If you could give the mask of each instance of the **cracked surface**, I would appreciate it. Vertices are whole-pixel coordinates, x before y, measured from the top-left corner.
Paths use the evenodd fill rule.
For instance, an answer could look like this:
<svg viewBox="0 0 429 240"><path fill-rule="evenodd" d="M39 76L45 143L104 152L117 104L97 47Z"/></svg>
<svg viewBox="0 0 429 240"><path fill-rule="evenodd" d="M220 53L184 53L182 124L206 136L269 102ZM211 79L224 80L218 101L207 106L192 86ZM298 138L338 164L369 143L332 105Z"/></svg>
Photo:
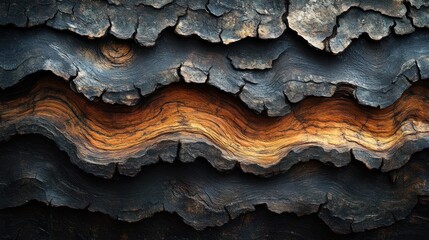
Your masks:
<svg viewBox="0 0 429 240"><path fill-rule="evenodd" d="M418 1L409 1L410 3L400 0L382 1L360 0L323 0L319 1L305 0L291 0L289 4L289 12L287 16L289 27L294 30L310 44L316 48L337 54L344 51L350 44L353 39L358 38L362 33L367 33L372 40L379 40L387 36L393 32L400 35L412 33L415 27L428 27L427 11L426 7L420 7L425 4ZM408 4L412 5L407 8Z"/></svg>
<svg viewBox="0 0 429 240"><path fill-rule="evenodd" d="M390 34L393 27L395 34L408 34L413 32L414 27L429 27L428 8L429 4L425 1L411 0L405 2L401 0L376 1L366 0L323 0L319 1L307 0L271 0L267 1L261 0L248 1L234 0L175 0L152 1L135 0L131 1L113 0L109 1L69 0L60 1L50 0L39 0L29 3L24 0L7 0L0 4L0 25L11 24L20 27L29 27L39 25L46 25L56 29L67 30L91 38L98 38L110 33L121 39L134 39L143 46L153 46L161 32L168 27L173 27L176 33L184 36L195 35L210 42L228 44L250 37L264 39L277 39L283 34L287 27L295 31L312 46L337 54L345 50L354 38L358 38L363 33L368 33L372 39L378 40ZM337 29L344 30L341 34L337 34ZM376 28L382 31L377 33Z"/></svg>
<svg viewBox="0 0 429 240"><path fill-rule="evenodd" d="M202 231L198 231L183 223L182 219L176 214L158 213L152 217L135 223L128 223L112 219L108 216L100 213L93 213L83 210L72 209L65 207L49 207L42 203L32 203L19 207L0 210L0 231L5 239L29 239L33 238L42 239L56 238L69 239L83 238L88 239L96 238L109 239L119 239L123 238L134 239L144 239L148 238L159 239L199 239L203 240L212 239L235 239L239 240L258 239L266 237L273 239L289 239L318 240L333 237L332 231L315 215L298 217L289 213L279 214L273 213L258 205L255 212L246 213L220 227L209 227ZM278 226L282 227L279 232Z"/></svg>
<svg viewBox="0 0 429 240"><path fill-rule="evenodd" d="M294 29L301 36L309 42L313 46L319 49L325 49L324 41L334 35L333 30L336 25L337 18L341 17L345 13L352 7L358 7L363 10L372 10L377 12L382 17L396 17L400 18L406 15L406 8L402 0L383 1L357 0L324 0L320 1L302 0L291 0L289 4L289 13L287 18L290 28ZM348 22L349 20L356 21L355 16L350 16L350 19L344 17L344 22ZM375 23L367 22L371 28L378 25ZM359 25L350 26L359 29Z"/></svg>
<svg viewBox="0 0 429 240"><path fill-rule="evenodd" d="M429 0L256 0L252 1L234 0L5 0L0 3L0 145L0 224L1 238L39 238L55 236L54 209L62 208L92 215L96 214L121 225L121 231L110 230L107 238L128 239L126 231L161 213L178 217L182 230L193 232L206 228L204 238L274 238L271 233L282 239L321 239L387 239L426 238L429 223L427 213L429 200L429 151L429 125L429 49ZM33 200L50 209L47 216L23 220L8 215ZM76 223L67 220L66 232L73 232L72 228L90 231L100 238L99 226L85 218ZM157 222L155 227L142 224L152 233L140 235L141 228L133 233L139 238L161 234L162 240L171 238L162 233L171 224ZM37 227L37 234L26 235L29 225ZM88 232L80 231L76 238L83 238ZM268 216L257 212L262 206Z"/></svg>
<svg viewBox="0 0 429 240"><path fill-rule="evenodd" d="M183 223L182 219L175 214L163 213L157 213L153 217L134 223L127 223L113 219L101 213L92 213L88 211L72 209L65 207L54 207L39 203L31 202L22 206L0 210L0 229L5 239L27 239L36 237L40 239L59 238L67 239L86 238L120 239L126 237L130 239L152 237L158 239L215 239L226 238L247 240L268 238L273 239L300 239L305 240L312 239L316 240L325 239L386 239L401 240L405 238L412 239L425 239L429 232L429 225L428 216L429 208L427 200L420 199L419 203L407 218L389 226L358 233L346 234L335 234L314 214L297 217L295 214L288 213L276 214L261 206L256 206L256 211L243 214L220 227L209 227L202 231L198 231Z"/></svg>
<svg viewBox="0 0 429 240"><path fill-rule="evenodd" d="M12 24L20 27L40 25L45 24L55 29L68 30L83 36L94 38L102 37L108 32L121 39L128 39L133 38L143 46L152 46L162 31L168 27L175 27L178 34L185 36L195 34L202 38L211 42L222 42L226 44L232 43L247 37L258 37L263 39L278 38L284 31L287 25L283 22L282 17L286 10L284 1L278 0L263 1L217 0L206 1L202 0L176 0L156 1L150 0L146 1L140 0L127 1L115 0L108 2L100 0L93 1L85 0L67 0L63 1L47 0L40 0L29 3L24 0L7 0L1 4L0 13L0 25Z"/></svg>
<svg viewBox="0 0 429 240"><path fill-rule="evenodd" d="M300 215L315 213L335 232L341 233L358 232L392 224L408 215L417 202L417 195L425 197L428 193L427 178L429 169L426 152L419 153L407 166L389 174L370 172L362 166L355 164L342 168L331 167L314 162L298 165L286 173L264 180L235 171L224 174L218 172L202 162L187 164L180 163L160 164L145 168L143 172L134 178L120 177L110 180L97 179L82 172L70 164L66 155L58 151L52 142L37 136L24 136L13 139L0 147L0 160L5 167L0 169L0 190L2 194L0 208L19 206L32 199L54 206L65 206L76 209L101 212L123 221L134 222L162 211L175 212L182 217L185 223L199 230L208 226L220 226L243 213L255 210L255 205L266 204L269 210L276 213L291 212Z"/></svg>
<svg viewBox="0 0 429 240"><path fill-rule="evenodd" d="M393 104L412 83L429 77L429 48L426 44L429 40L429 32L419 31L407 36L397 37L391 36L377 43L364 39L360 39L340 56L332 56L310 49L295 37L286 35L277 40L246 40L227 46L218 45L212 46L194 39L182 39L170 34L161 38L154 48L143 48L129 42L111 38L99 40L88 40L65 33L42 28L23 31L3 28L0 32L3 37L0 41L0 88L12 87L30 73L46 70L71 82L75 90L82 93L90 100L101 98L104 102L131 105L137 104L141 98L153 92L159 87L180 81L209 84L229 93L235 94L250 108L259 113L265 111L270 116L280 116L291 112L291 104L296 103L308 96L332 96L337 88L345 84L353 86L353 94L359 103L375 107L385 108Z"/></svg>
<svg viewBox="0 0 429 240"><path fill-rule="evenodd" d="M194 161L196 157L204 157L215 167L220 170L231 169L239 162L242 170L264 175L287 170L294 164L311 159L332 163L338 167L347 165L350 161L350 151L369 168L381 168L384 172L404 166L411 154L428 146L429 132L428 87L420 84L413 86L392 106L383 110L363 107L346 98L340 97L307 99L298 104L292 113L280 118L272 118L256 115L250 112L235 99L210 88L182 83L165 88L148 98L144 103L132 107L114 106L102 103L92 103L70 90L64 82L47 77L36 81L30 91L18 86L15 91L4 92L0 102L0 131L1 141L17 134L38 133L52 139L69 154L73 162L87 172L107 178L112 176L116 166L121 174L133 176L140 171L141 166L151 164L160 160L171 162L178 156L182 162Z"/></svg>
<svg viewBox="0 0 429 240"><path fill-rule="evenodd" d="M339 19L339 24L336 29L336 33L335 36L331 37L328 42L330 51L334 53L338 53L341 52L348 47L352 40L357 38L363 33L367 33L370 38L374 40L379 40L389 35L391 27L393 27L395 23L394 19L385 18L377 12L368 11L366 12L353 8L345 14ZM401 22L406 26L406 22ZM411 23L409 23L411 29L412 28Z"/></svg>

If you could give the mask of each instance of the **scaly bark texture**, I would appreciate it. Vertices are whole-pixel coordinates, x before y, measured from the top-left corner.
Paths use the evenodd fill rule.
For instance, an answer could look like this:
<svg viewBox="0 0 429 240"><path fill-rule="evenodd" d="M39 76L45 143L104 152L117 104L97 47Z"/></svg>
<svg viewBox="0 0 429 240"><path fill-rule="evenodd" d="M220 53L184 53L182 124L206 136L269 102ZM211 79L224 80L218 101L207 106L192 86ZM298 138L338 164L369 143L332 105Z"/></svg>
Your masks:
<svg viewBox="0 0 429 240"><path fill-rule="evenodd" d="M316 213L333 231L340 233L358 232L392 224L399 220L406 218L416 204L419 196L428 196L429 163L425 160L429 152L423 152L414 156L412 161L403 168L390 173L370 172L361 164L356 163L340 168L315 162L300 164L280 175L266 179L244 174L237 170L226 173L220 173L203 162L157 164L146 168L139 174L133 178L118 176L110 180L94 178L71 165L65 154L61 152L50 142L40 137L28 135L15 138L0 148L0 162L9 167L0 171L0 191L2 195L0 202L0 208L7 208L19 206L31 200L37 200L53 206L62 206L107 214L116 219L128 222L133 222L150 217L155 213L164 211L177 213L185 223L197 229L202 229L208 226L221 226L243 213L254 211L256 205L265 204L270 211L277 213L292 212L299 216Z"/></svg>
<svg viewBox="0 0 429 240"><path fill-rule="evenodd" d="M194 85L177 84L161 90L147 99L141 104L133 107L113 106L106 104L90 103L72 91L63 82L49 78L37 81L29 91L22 91L22 87L4 94L0 102L0 132L4 139L16 134L39 133L55 140L60 147L68 153L76 164L91 173L105 177L111 177L117 166L120 173L131 176L135 175L143 165L150 164L159 160L170 162L179 157L182 162L192 161L197 157L204 157L219 169L231 169L237 162L247 171L258 173L268 173L279 170L285 171L297 162L317 159L323 162L330 162L339 167L347 165L350 161L350 153L369 167L388 171L403 166L408 160L411 154L428 147L429 141L429 87L421 84L413 86L393 105L383 110L361 107L352 100L344 97L320 98L308 98L297 104L293 112L283 117L271 118L255 115L234 99L212 88L205 88Z"/></svg>
<svg viewBox="0 0 429 240"><path fill-rule="evenodd" d="M97 40L88 40L74 35L42 28L25 30L9 29L0 30L0 34L4 36L0 41L0 88L9 88L28 75L40 71L50 71L70 82L76 91L82 93L90 100L101 98L104 102L113 104L136 105L142 96L146 96L162 86L181 81L189 83L208 84L239 97L248 107L260 113L265 111L269 116L281 116L291 112L294 104L309 96L331 97L338 88L345 85L350 87L352 94L360 104L384 108L393 104L407 88L417 81L429 78L429 60L428 31L419 31L411 35L399 37L392 36L378 43L363 39L351 47L341 55L334 56L312 49L289 32L276 40L265 41L249 40L226 46L209 44L193 39L184 39L167 33L153 48L142 48L133 43L112 38Z"/></svg>
<svg viewBox="0 0 429 240"><path fill-rule="evenodd" d="M423 239L428 235L429 163L429 68L429 1L423 0L154 0L3 0L0 6L0 239L82 238L87 239L267 239Z"/></svg>

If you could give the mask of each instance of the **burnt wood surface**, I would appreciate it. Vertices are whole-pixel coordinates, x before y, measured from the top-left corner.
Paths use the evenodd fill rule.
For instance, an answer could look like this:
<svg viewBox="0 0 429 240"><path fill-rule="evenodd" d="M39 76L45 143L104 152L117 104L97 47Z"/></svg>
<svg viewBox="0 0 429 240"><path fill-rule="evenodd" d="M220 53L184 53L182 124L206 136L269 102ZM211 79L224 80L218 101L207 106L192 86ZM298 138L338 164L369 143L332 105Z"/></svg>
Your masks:
<svg viewBox="0 0 429 240"><path fill-rule="evenodd" d="M429 233L429 82L429 1L425 0L163 0L3 0L0 7L0 239L334 239L425 239Z"/></svg>
<svg viewBox="0 0 429 240"><path fill-rule="evenodd" d="M334 233L319 219L313 214L300 217L288 213L278 214L267 211L264 207L258 206L255 212L243 214L220 227L211 227L198 231L184 224L180 217L175 214L163 213L157 213L151 218L134 223L127 223L113 219L100 213L92 213L82 210L76 210L64 207L49 207L41 203L31 202L19 207L0 210L0 232L4 233L1 239L54 239L58 238L65 239L244 239L299 239L303 240L312 239L318 240L363 239L393 239L397 240L410 239L425 239L429 233L429 209L427 201L423 201L416 206L408 217L388 227L376 229L364 232L342 235Z"/></svg>
<svg viewBox="0 0 429 240"><path fill-rule="evenodd" d="M293 105L308 96L318 96L331 97L340 86L348 86L352 95L363 105L385 108L395 102L407 88L417 81L429 78L429 45L429 32L421 30L406 36L392 36L378 42L361 39L340 55L334 56L312 49L288 31L276 40L244 40L236 44L226 46L209 44L190 38L182 38L166 33L153 48L140 47L131 42L108 38L97 40L89 40L69 33L50 30L45 28L34 28L26 30L6 28L1 30L0 49L0 88L7 88L13 86L29 74L44 70L50 71L68 81L76 91L82 93L90 100L101 98L104 102L131 105L137 104L142 96L146 96L162 86L181 81L211 85L237 96L250 108L258 113L265 112L270 116L280 116L289 113Z"/></svg>
<svg viewBox="0 0 429 240"><path fill-rule="evenodd" d="M341 233L358 232L383 226L388 226L407 217L418 200L418 196L427 196L429 187L427 186L429 166L427 159L428 151L417 153L405 167L387 174L376 171L369 171L361 164L355 163L346 167L338 168L314 162L297 165L285 173L265 179L235 171L220 173L201 161L194 163L164 163L146 167L136 176L132 178L116 175L114 179L106 180L96 178L83 172L71 164L66 154L59 151L53 143L37 135L27 135L14 138L0 147L0 160L6 168L2 168L0 174L0 190L1 194L0 209L19 206L31 200L36 200L52 206L66 206L71 208L104 213L122 221L133 222L150 217L157 212L174 212L181 216L185 223L197 229L202 229L209 226L220 226L244 213L254 211L256 205L265 204L270 211L277 213L290 212L300 216L315 213L335 232Z"/></svg>
<svg viewBox="0 0 429 240"><path fill-rule="evenodd" d="M5 0L0 6L0 25L13 25L19 27L28 27L40 25L45 25L55 29L72 31L80 35L92 38L97 38L110 34L122 39L134 39L143 46L153 46L160 33L168 27L173 27L176 33L183 36L196 35L209 42L228 44L250 37L265 39L278 38L288 27L314 47L334 53L341 52L348 47L352 40L365 33L373 40L379 40L391 34L403 35L413 33L415 29L429 27L429 5L427 1L411 0L394 0L382 1L360 0L324 0L320 1L302 0L271 0L267 1L259 0L248 1L234 0L164 0L160 1L144 0L133 0L129 1L119 0L98 0L94 1L86 0L65 0L61 1L49 0L39 0L29 3L24 0Z"/></svg>

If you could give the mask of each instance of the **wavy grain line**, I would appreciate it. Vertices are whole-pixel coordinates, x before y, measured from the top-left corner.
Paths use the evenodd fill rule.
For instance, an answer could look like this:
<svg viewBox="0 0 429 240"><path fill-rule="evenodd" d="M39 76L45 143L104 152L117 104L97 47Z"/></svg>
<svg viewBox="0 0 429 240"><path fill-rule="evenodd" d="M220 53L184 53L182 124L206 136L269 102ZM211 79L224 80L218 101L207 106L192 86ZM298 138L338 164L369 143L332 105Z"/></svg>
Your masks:
<svg viewBox="0 0 429 240"><path fill-rule="evenodd" d="M354 156L371 168L380 168L384 171L395 169L407 162L411 154L428 146L429 126L429 99L429 87L422 85L415 85L405 93L397 103L385 109L374 109L360 106L350 99L341 97L323 98L309 98L299 103L292 113L283 117L273 118L255 115L233 98L212 89L193 85L179 84L161 89L141 104L131 107L114 106L101 103L91 103L70 90L65 83L48 77L38 81L28 93L6 93L0 103L0 132L3 140L16 134L39 133L55 140L62 150L66 150L76 164L89 172L106 177L112 176L116 164L122 174L135 175L142 165L150 164L159 160L172 161L178 156L183 162L192 161L199 156L206 157L217 169L230 169L238 162L247 171L258 173L285 170L299 161L307 161L311 158L331 162L338 166L345 166L350 160L349 152L353 151Z"/></svg>
<svg viewBox="0 0 429 240"><path fill-rule="evenodd" d="M0 161L4 167L0 169L0 209L19 206L33 199L55 206L65 206L76 209L84 209L94 212L101 212L123 221L133 222L150 217L157 212L175 212L182 217L185 223L197 229L202 229L208 226L220 226L244 213L254 211L256 205L266 204L269 210L276 213L291 212L300 216L315 213L335 232L340 233L358 232L392 224L408 215L417 202L417 196L427 196L429 192L427 181L429 169L427 158L428 151L421 153L405 167L390 174L370 171L356 163L343 168L337 168L314 162L297 165L284 174L265 179L235 171L220 173L203 162L190 163L157 164L143 169L142 173L133 178L118 176L112 180L100 179L84 173L70 164L66 154L58 151L53 143L39 136L20 136L0 146Z"/></svg>

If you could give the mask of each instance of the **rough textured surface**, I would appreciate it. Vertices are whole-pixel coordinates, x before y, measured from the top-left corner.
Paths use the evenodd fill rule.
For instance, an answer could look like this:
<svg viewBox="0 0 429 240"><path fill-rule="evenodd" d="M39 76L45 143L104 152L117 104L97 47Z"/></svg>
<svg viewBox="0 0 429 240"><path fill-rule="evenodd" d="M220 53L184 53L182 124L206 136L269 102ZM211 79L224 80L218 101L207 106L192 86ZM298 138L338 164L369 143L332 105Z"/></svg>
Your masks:
<svg viewBox="0 0 429 240"><path fill-rule="evenodd" d="M63 1L47 0L39 0L29 3L25 0L5 0L0 6L0 25L12 24L20 27L40 25L46 25L56 29L68 30L87 37L94 38L105 36L108 32L121 39L135 38L138 43L145 46L152 46L162 31L168 27L175 27L176 33L185 36L195 34L202 38L211 42L221 42L228 44L247 37L258 37L262 39L278 38L287 27L281 18L286 11L285 1L279 0L264 1L260 0L250 1L232 0L183 0L151 1L135 0L131 1L113 0L109 2L100 0L67 0Z"/></svg>
<svg viewBox="0 0 429 240"><path fill-rule="evenodd" d="M366 0L293 0L289 1L275 0L264 1L260 0L247 1L235 0L178 0L152 1L135 0L131 1L115 0L108 1L70 0L61 1L49 0L39 0L29 3L24 0L6 0L0 6L0 25L11 24L20 27L40 25L46 25L56 29L72 31L80 35L92 38L98 38L110 33L121 39L129 39L133 38L143 46L153 46L160 33L168 27L174 27L176 33L185 36L196 35L203 39L213 43L221 42L227 44L249 37L264 39L271 39L278 38L288 26L316 48L330 51L336 54L345 50L353 38L358 38L361 33L367 33L373 40L379 40L392 32L402 35L413 32L414 27L428 27L427 8L427 2L413 0L406 2L399 0L376 1ZM341 28L342 34L337 34Z"/></svg>
<svg viewBox="0 0 429 240"><path fill-rule="evenodd" d="M429 4L428 0L175 0L5 0L0 3L0 168L0 239L130 239L426 239L428 234L429 178L429 83Z"/></svg>
<svg viewBox="0 0 429 240"><path fill-rule="evenodd" d="M389 35L391 26L392 28L395 24L395 19L385 18L381 15L379 13L370 11L366 12L358 9L352 9L339 19L339 24L336 29L336 35L330 38L329 41L328 46L331 52L336 53L342 52L348 47L352 40L357 38L363 33L367 33L370 38L375 40L379 40ZM412 28L411 23L409 23L411 30ZM401 22L405 25L407 23Z"/></svg>
<svg viewBox="0 0 429 240"><path fill-rule="evenodd" d="M411 10L409 15L412 19L413 23L416 27L429 27L429 7L422 7L419 9L417 9L412 7L410 8Z"/></svg>
<svg viewBox="0 0 429 240"><path fill-rule="evenodd" d="M310 49L293 36L285 36L278 40L264 41L245 41L227 46L208 46L200 41L176 38L172 35L165 35L153 49L142 48L131 43L112 39L88 40L61 32L44 29L36 29L25 31L5 29L0 31L3 37L0 41L0 88L6 88L12 86L29 74L43 70L51 71L55 74L71 82L77 91L82 93L90 100L101 97L104 102L135 105L141 97L153 92L159 87L180 81L200 83L207 83L229 93L236 94L250 108L258 112L266 111L269 116L285 115L291 111L291 103L296 103L308 96L332 96L336 89L346 84L353 86L352 93L360 104L384 108L394 103L413 82L429 77L429 48L426 44L429 40L429 32L419 31L411 35L402 37L390 37L377 43L363 39L351 47L340 56L331 56ZM272 69L257 70L268 67Z"/></svg>
<svg viewBox="0 0 429 240"><path fill-rule="evenodd" d="M331 238L335 236L325 224L314 215L298 217L293 214L278 214L268 211L262 207L258 206L255 212L244 214L220 227L209 227L202 231L198 231L183 223L182 219L175 214L164 213L157 213L153 217L134 223L128 223L116 220L99 213L92 213L82 210L76 210L64 207L49 207L44 204L32 202L21 207L0 210L0 225L1 239L51 239L55 238L68 239L187 239L241 239L245 240L252 239L299 239L306 240L311 239L318 240Z"/></svg>
<svg viewBox="0 0 429 240"><path fill-rule="evenodd" d="M414 7L407 8L407 3L401 0L375 1L367 0L323 0L319 1L307 0L291 0L289 4L289 12L287 16L289 27L294 30L314 47L328 51L336 54L345 50L350 44L352 39L357 38L363 33L367 33L370 38L377 41L393 32L399 35L413 33L414 26L421 27L428 27L423 24L415 24L421 20L426 11L425 9L417 9ZM420 3L416 3L412 0L412 4L420 7Z"/></svg>
<svg viewBox="0 0 429 240"><path fill-rule="evenodd" d="M356 239L392 239L396 240L411 239L425 239L429 233L429 207L427 201L421 201L407 218L388 227L376 229L364 232L344 235L334 233L314 214L299 217L289 213L277 214L268 211L264 208L258 206L254 212L244 214L220 227L209 227L202 231L198 231L184 224L182 220L176 214L160 213L156 214L151 218L135 223L124 223L99 213L92 213L82 210L76 210L64 207L49 207L43 204L32 202L23 206L19 207L0 210L0 230L3 234L1 239L50 239L54 238L69 239L75 239L79 238L88 239L100 238L105 239L141 239L145 238L162 239L250 239L286 239L303 240L312 239L316 240L325 239L337 240Z"/></svg>
<svg viewBox="0 0 429 240"><path fill-rule="evenodd" d="M315 159L341 166L347 165L350 161L350 152L354 153L355 158L365 163L368 167L388 171L403 166L408 160L411 154L428 146L429 132L429 99L429 86L417 84L408 90L397 103L388 108L382 110L359 106L350 99L341 97L307 99L298 104L292 114L279 118L270 118L256 115L249 111L233 98L212 88L204 88L198 85L176 84L159 91L141 104L132 107L114 106L102 103L90 102L70 90L64 82L47 77L28 85L29 90L25 90L25 85L17 86L15 91L9 89L0 99L0 128L1 140L5 140L16 134L38 133L52 139L69 154L73 162L86 171L101 176L109 178L118 166L120 173L132 176L139 172L141 166L151 164L161 159L170 163L178 156L182 162L189 162L200 156L209 160L212 165L219 169L232 169L238 162L244 170L259 174L268 174L279 171L285 171L298 162Z"/></svg>
<svg viewBox="0 0 429 240"><path fill-rule="evenodd" d="M220 226L243 213L253 211L256 205L265 204L270 211L278 213L287 212L295 213L299 216L307 214L316 213L333 231L343 233L358 232L392 224L408 215L417 202L417 196L426 196L428 192L427 182L429 167L427 159L428 152L420 153L405 167L388 175L380 172L370 172L358 163L340 169L313 162L299 165L281 175L262 180L260 178L235 171L221 174L203 162L185 164L181 163L159 164L145 168L143 172L134 178L122 177L118 176L111 180L97 179L82 172L70 164L66 154L57 150L51 142L36 136L25 136L13 139L0 147L0 160L5 167L0 170L0 190L2 197L0 201L0 209L18 206L34 199L53 206L61 206L105 213L120 220L134 222L162 211L175 212L182 217L185 223L199 229L209 226Z"/></svg>
<svg viewBox="0 0 429 240"><path fill-rule="evenodd" d="M406 219L399 222L388 227L368 231L363 233L357 234L353 234L349 236L346 236L342 239L375 239L373 240L380 239L424 239L428 236L429 232L429 202L427 198L424 198L419 201L420 203L415 207L410 215Z"/></svg>

